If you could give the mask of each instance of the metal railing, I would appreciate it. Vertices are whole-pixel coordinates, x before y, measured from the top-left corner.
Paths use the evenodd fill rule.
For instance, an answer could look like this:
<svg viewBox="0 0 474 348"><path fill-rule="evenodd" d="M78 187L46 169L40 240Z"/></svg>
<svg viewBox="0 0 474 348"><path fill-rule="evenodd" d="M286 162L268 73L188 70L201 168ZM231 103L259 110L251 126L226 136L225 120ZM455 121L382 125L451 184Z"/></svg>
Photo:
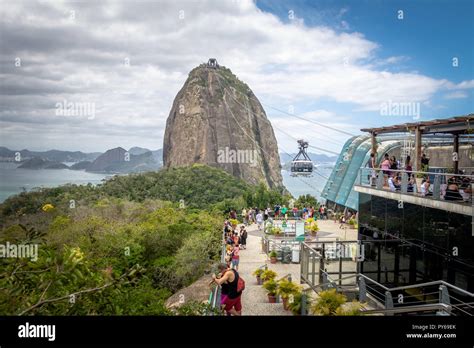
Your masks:
<svg viewBox="0 0 474 348"><path fill-rule="evenodd" d="M210 292L209 298L208 299L208 303L212 309L214 311L210 311L209 315L214 315L212 314L216 312L214 310L220 307L221 297L221 288L219 285L215 284ZM225 233L224 229L222 233L221 245L221 249L220 262L225 264L226 248L225 237Z"/></svg>
<svg viewBox="0 0 474 348"><path fill-rule="evenodd" d="M431 310L428 304L440 309L437 315L474 315L474 300L465 300L474 298L474 294L442 280L433 281L389 288L364 274L354 271L331 272L327 271L324 257L325 249L320 246L312 247L307 243L301 243L301 283L306 283L312 291L317 292L334 288L338 291L343 292L349 289L357 291L358 300L362 302L370 300L383 309L375 311L367 311L367 313L383 313L388 316L397 313L420 312ZM336 273L339 277L332 277ZM347 243L345 240L338 243Z"/></svg>
<svg viewBox="0 0 474 348"><path fill-rule="evenodd" d="M372 168L362 167L359 172L359 185L376 189L420 196L436 200L441 200L461 204L468 204L473 202L473 192L474 175L466 175L438 172L404 171L406 170L383 170L376 168Z"/></svg>

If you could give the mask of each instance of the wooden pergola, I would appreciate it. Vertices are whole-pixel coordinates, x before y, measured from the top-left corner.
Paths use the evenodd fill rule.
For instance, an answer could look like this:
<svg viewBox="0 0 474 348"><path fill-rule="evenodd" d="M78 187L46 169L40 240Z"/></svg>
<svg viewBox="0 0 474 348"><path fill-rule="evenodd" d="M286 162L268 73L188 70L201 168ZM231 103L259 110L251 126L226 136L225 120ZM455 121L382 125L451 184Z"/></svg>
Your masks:
<svg viewBox="0 0 474 348"><path fill-rule="evenodd" d="M377 147L376 136L381 134L396 133L402 133L407 132L415 134L415 155L413 161L415 171L419 171L421 168L421 160L422 136L430 134L451 134L453 137L453 152L459 153L459 139L460 135L468 133L468 130L474 129L474 114L462 116L443 119L437 119L429 121L410 123L373 128L364 128L360 130L371 134L372 153L377 153ZM455 173L458 173L459 157L455 161L453 157L453 165Z"/></svg>

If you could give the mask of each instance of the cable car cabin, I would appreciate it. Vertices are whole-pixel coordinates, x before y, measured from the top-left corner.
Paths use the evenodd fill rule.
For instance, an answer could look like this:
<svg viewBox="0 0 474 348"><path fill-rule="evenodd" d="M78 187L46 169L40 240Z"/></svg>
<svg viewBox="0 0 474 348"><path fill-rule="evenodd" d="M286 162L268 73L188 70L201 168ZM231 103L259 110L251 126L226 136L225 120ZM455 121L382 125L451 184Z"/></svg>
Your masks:
<svg viewBox="0 0 474 348"><path fill-rule="evenodd" d="M291 166L291 172L292 176L304 175L309 176L313 173L313 164L311 160L306 152L306 148L310 145L307 141L302 140L298 140L299 153L294 157Z"/></svg>
<svg viewBox="0 0 474 348"><path fill-rule="evenodd" d="M293 161L291 167L291 171L293 175L302 175L306 174L307 175L311 175L313 170L313 165L312 161L304 160L295 160L297 161Z"/></svg>

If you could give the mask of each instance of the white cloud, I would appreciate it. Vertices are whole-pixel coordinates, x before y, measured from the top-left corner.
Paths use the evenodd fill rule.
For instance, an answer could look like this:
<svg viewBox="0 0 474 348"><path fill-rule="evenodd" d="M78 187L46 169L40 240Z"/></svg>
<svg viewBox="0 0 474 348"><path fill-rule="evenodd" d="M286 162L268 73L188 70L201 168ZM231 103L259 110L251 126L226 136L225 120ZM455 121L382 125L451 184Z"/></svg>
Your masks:
<svg viewBox="0 0 474 348"><path fill-rule="evenodd" d="M0 9L0 33L3 41L0 62L2 80L12 82L11 90L17 91L14 102L11 97L0 96L3 107L0 116L9 130L4 139L25 142L24 148L36 140L47 142L49 134L56 134L50 147L60 147L70 141L70 130L73 125L76 134L86 134L90 142L81 145L89 151L121 145L120 141L141 140L137 145L155 148L161 147L163 129L174 97L184 82L190 69L214 56L221 64L228 67L250 86L259 97L289 104L323 99L336 102L353 104L355 110L378 110L381 103L388 101L426 102L440 89L473 89L474 81L466 81L456 84L415 73L394 73L380 69L381 64L397 64L407 58L403 57L376 58L381 45L366 39L361 33L339 33L328 27L309 27L299 18L285 24L275 16L259 10L251 0L229 1L174 1L133 2L129 1L79 2L13 2ZM97 119L91 121L65 120L54 118L52 105L63 99L94 102L98 111ZM22 123L23 134L27 134L28 120L40 118L49 124L35 137L17 137L14 116ZM346 120L331 119L331 111L305 115L343 128L356 130L358 125L350 126ZM341 19L348 9L343 7L337 16L342 26L350 24ZM288 124L294 131L304 128L304 121ZM13 68L14 57L22 57L22 68ZM128 68L125 64L127 58L131 64ZM74 10L75 20L69 17Z"/></svg>

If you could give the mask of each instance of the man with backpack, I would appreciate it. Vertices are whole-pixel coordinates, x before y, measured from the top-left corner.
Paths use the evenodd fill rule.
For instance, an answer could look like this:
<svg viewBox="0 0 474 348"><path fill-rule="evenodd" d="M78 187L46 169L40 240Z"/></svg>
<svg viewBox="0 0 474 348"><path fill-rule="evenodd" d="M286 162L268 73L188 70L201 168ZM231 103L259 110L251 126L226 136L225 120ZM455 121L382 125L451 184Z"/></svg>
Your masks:
<svg viewBox="0 0 474 348"><path fill-rule="evenodd" d="M227 315L231 315L240 316L242 310L241 297L242 293L245 288L245 281L240 277L238 272L233 269L229 269L226 264L218 264L218 270L221 275L218 279L215 274L211 275L214 282L221 286L222 302Z"/></svg>

